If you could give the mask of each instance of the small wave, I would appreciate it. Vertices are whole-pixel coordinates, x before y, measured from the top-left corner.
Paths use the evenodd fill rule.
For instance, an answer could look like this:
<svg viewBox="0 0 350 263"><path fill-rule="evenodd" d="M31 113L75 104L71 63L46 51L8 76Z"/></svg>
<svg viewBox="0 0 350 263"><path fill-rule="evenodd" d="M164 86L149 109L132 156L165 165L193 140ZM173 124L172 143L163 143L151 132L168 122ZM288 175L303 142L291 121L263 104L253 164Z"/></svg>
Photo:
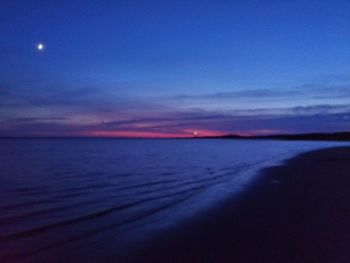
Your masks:
<svg viewBox="0 0 350 263"><path fill-rule="evenodd" d="M94 213L83 216L68 220L53 224L43 226L39 227L29 230L17 233L9 234L11 235L0 236L0 241L5 241L11 239L15 239L28 237L42 233L47 231L80 223L110 214L139 205L143 203L158 200L164 198L183 194L184 192L196 190L207 187L202 186L200 187L195 187L189 190L186 190L171 194L164 195L155 197L151 197L130 203L125 204L113 207Z"/></svg>
<svg viewBox="0 0 350 263"><path fill-rule="evenodd" d="M192 196L197 194L205 189L205 187L196 187L197 191L182 198L176 200L169 203L150 210L144 213L129 220L99 228L93 231L90 231L86 233L66 239L59 242L54 243L28 252L23 252L19 255L6 255L6 257L10 257L18 259L31 257L43 252L45 252L49 249L53 249L67 244L76 241L87 238L89 237L103 232L110 231L116 228L119 228L126 225L131 224L149 217L165 210L171 208L184 202L190 199ZM117 234L123 232L122 230L114 233Z"/></svg>
<svg viewBox="0 0 350 263"><path fill-rule="evenodd" d="M165 180L152 182L141 184L134 185L117 188L120 190L125 190L141 188L157 185L172 183L178 181L173 179L171 180Z"/></svg>

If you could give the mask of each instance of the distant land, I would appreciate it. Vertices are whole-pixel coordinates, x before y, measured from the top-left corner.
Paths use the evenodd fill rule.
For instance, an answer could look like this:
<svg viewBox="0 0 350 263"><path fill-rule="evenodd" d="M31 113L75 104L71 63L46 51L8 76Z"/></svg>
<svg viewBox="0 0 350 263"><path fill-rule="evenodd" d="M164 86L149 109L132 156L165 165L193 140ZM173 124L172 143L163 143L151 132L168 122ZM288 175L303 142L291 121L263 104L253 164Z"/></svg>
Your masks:
<svg viewBox="0 0 350 263"><path fill-rule="evenodd" d="M295 134L278 134L274 135L254 136L242 136L233 134L229 134L221 136L198 137L195 138L202 139L200 138L213 139L248 139L271 140L294 140L317 141L350 141L350 132L338 132L336 133L317 133Z"/></svg>
<svg viewBox="0 0 350 263"><path fill-rule="evenodd" d="M204 136L182 137L177 137L161 138L153 137L149 138L137 137L118 137L82 136L0 136L0 139L226 139L253 140L251 139L258 140L294 140L298 141L302 140L309 141L350 141L350 132L337 132L335 133L316 133L294 134L282 134L254 136L254 135L245 136L233 134L229 134L218 136Z"/></svg>

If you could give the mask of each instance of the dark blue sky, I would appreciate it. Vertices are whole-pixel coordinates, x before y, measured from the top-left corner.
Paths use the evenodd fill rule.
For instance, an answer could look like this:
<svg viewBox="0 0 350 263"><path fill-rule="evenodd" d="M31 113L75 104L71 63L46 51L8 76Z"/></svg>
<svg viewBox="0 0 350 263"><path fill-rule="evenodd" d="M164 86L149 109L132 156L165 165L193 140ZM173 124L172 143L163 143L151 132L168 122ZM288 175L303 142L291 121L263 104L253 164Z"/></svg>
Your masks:
<svg viewBox="0 0 350 263"><path fill-rule="evenodd" d="M126 1L2 1L0 7L0 135L43 135L158 136L189 135L196 129L202 134L235 133L252 134L350 130L350 123L350 1ZM45 47L43 51L36 50L37 43L43 43Z"/></svg>

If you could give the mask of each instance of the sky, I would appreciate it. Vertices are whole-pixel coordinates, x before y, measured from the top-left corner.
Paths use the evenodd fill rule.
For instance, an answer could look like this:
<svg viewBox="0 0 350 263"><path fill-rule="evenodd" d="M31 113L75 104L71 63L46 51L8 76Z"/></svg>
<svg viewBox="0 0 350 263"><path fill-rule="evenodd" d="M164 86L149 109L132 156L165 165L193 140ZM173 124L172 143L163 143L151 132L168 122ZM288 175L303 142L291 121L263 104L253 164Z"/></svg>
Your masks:
<svg viewBox="0 0 350 263"><path fill-rule="evenodd" d="M282 133L331 132L350 131L350 0L240 1L163 1L116 1L66 1L62 0L32 1L1 0L0 5L0 136L34 136L185 137L192 136L195 131L201 136L226 134L259 135ZM38 50L38 44L42 44L44 49Z"/></svg>

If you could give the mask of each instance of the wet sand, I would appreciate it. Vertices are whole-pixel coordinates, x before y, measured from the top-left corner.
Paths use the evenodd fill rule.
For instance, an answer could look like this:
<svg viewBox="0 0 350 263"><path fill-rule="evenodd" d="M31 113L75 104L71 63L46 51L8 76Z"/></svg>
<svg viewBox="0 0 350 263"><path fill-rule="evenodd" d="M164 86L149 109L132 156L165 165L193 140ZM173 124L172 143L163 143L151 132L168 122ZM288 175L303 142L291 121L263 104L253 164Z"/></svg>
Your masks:
<svg viewBox="0 0 350 263"><path fill-rule="evenodd" d="M123 257L113 258L119 262L285 262L340 262L350 262L350 147L339 147L310 152L299 155L280 166L272 167L263 170L257 180L253 183L243 192L231 200L226 201L208 213L197 216L181 225L155 235L131 251L127 251Z"/></svg>

